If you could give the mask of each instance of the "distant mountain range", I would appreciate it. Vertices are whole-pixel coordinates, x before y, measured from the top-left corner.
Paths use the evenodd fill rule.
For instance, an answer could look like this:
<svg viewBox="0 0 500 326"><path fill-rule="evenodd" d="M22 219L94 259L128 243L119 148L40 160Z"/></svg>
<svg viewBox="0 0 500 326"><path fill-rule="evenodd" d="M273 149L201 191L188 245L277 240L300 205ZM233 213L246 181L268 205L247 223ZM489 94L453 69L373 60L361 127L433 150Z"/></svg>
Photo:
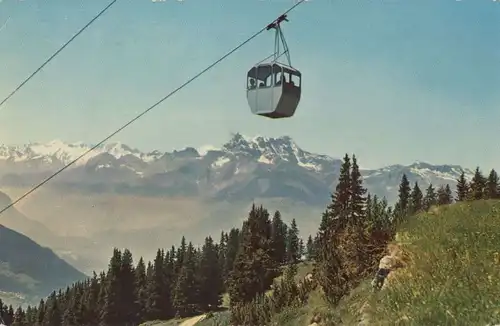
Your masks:
<svg viewBox="0 0 500 326"><path fill-rule="evenodd" d="M288 136L273 138L260 136L251 138L236 134L220 148L197 149L189 147L171 152L156 151L145 153L121 143L111 143L101 146L55 178L47 186L67 191L72 190L96 193L107 192L153 196L199 196L216 200L249 201L260 198L284 198L309 205L324 205L329 199L329 194L335 187L341 163L341 159L309 152L301 148ZM92 145L80 143L69 144L61 141L53 141L45 144L35 143L22 146L0 145L0 186L19 187L32 186L88 150ZM396 201L398 185L404 173L412 183L418 181L423 189L430 183L435 185L448 184L453 186L463 169L469 179L473 172L456 165L435 165L419 162L406 166L396 164L377 169L362 169L365 185L371 193L386 197L390 203Z"/></svg>

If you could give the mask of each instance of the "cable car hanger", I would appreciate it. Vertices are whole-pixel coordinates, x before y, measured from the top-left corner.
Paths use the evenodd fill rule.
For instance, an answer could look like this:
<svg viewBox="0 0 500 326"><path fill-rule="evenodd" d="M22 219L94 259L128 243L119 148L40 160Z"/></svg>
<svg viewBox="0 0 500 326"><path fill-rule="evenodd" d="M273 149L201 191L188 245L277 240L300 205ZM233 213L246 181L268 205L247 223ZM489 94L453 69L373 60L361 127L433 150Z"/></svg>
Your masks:
<svg viewBox="0 0 500 326"><path fill-rule="evenodd" d="M292 67L290 55L288 46L281 28L280 24L285 21L289 22L286 14L283 14L274 21L267 26L266 29L267 30L275 29L276 33L275 34L275 39L274 58L273 62L276 62L282 55L286 55L289 67ZM283 51L280 55L280 40L283 46Z"/></svg>
<svg viewBox="0 0 500 326"><path fill-rule="evenodd" d="M288 22L287 15L283 14L270 24L266 26L265 30L275 30L275 35L274 50L273 54L255 64L247 73L247 101L252 113L256 115L273 119L289 118L294 115L300 101L301 95L301 80L302 76L301 72L292 66L289 50L288 46L281 28L281 23L285 21ZM285 54L288 64L281 63L277 60ZM271 62L264 62L271 58Z"/></svg>

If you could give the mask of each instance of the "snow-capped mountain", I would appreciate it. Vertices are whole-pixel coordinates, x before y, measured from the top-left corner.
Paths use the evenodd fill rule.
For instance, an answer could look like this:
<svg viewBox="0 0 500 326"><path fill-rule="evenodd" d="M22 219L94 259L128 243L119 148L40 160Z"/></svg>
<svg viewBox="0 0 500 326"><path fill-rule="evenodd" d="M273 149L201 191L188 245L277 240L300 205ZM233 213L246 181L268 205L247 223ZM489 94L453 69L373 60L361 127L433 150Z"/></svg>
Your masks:
<svg viewBox="0 0 500 326"><path fill-rule="evenodd" d="M148 195L171 195L200 196L224 200L249 200L265 197L285 198L310 204L325 204L337 181L341 160L324 155L315 154L302 149L288 136L273 138L259 136L251 138L236 133L229 141L219 148L205 147L198 149L190 147L177 151L165 152L156 151L145 153L121 143L111 143L100 146L89 152L93 145L81 143L70 144L57 140L45 144L35 143L19 146L0 145L0 181L3 186L32 186L58 169L87 153L71 167L52 180L47 186L84 191L107 191ZM366 186L370 192L386 197L391 202L395 199L401 176L406 173L411 182L418 181L422 189L430 183L437 185L448 183L453 187L463 168L455 165L432 165L427 163L417 162L409 166L393 165L378 169L362 171ZM469 170L465 170L469 178L473 173Z"/></svg>

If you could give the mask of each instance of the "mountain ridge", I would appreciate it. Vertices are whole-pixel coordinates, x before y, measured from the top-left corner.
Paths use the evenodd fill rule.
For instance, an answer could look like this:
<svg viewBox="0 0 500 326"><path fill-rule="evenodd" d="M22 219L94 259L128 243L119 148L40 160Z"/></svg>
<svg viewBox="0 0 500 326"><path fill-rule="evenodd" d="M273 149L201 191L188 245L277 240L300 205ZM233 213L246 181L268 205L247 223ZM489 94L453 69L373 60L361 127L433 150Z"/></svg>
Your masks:
<svg viewBox="0 0 500 326"><path fill-rule="evenodd" d="M120 142L106 143L69 168L51 183L65 190L128 193L147 195L201 196L221 200L252 200L263 197L287 198L313 205L324 204L328 199L328 194L334 189L341 164L340 158L310 152L303 149L289 136L275 137L256 136L248 137L236 132L222 147L204 146L199 148L187 147L169 152L155 151L143 152ZM46 143L35 143L19 146L0 145L0 186L32 186L90 149L92 145L81 142L71 143L56 140ZM439 165L418 161L408 165L396 164L374 169L362 169L362 174L369 190L381 197L386 197L390 202L394 200L393 188L403 174L407 174L410 180L425 186L432 183L438 186L445 183L454 183L463 170L469 180L474 172L458 165L447 164ZM381 188L381 184L386 184L385 189Z"/></svg>

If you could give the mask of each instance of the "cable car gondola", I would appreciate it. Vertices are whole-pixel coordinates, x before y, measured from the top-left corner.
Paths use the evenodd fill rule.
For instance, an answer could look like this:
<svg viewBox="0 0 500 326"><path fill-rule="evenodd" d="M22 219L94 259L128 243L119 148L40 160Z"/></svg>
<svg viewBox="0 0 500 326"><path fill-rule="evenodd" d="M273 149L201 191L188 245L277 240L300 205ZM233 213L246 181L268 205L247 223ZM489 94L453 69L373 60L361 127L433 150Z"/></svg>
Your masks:
<svg viewBox="0 0 500 326"><path fill-rule="evenodd" d="M301 97L301 72L292 66L288 47L279 23L284 21L288 21L286 15L282 15L275 21L267 26L267 30L275 29L275 46L273 55L261 61L249 70L247 74L247 100L253 114L275 119L292 117L295 113ZM288 64L281 63L277 60L284 54L287 58ZM283 50L280 54L280 42L283 46ZM273 59L269 62L264 62L271 57Z"/></svg>

